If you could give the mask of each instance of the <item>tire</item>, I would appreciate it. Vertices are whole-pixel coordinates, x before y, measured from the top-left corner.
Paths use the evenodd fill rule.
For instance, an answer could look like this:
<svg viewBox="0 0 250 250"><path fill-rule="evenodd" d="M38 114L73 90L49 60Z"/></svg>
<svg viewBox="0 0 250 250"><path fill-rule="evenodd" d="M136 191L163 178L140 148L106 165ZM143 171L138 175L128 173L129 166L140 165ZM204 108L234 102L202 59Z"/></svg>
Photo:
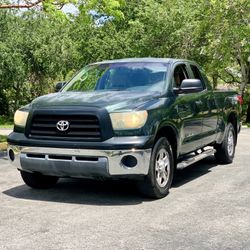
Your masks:
<svg viewBox="0 0 250 250"><path fill-rule="evenodd" d="M21 176L26 185L27 185L32 188L37 189L45 189L50 188L56 184L59 178L54 176L50 176L44 175L37 173L31 173L23 171L19 171L21 172Z"/></svg>
<svg viewBox="0 0 250 250"><path fill-rule="evenodd" d="M215 146L216 151L215 156L216 160L220 163L224 164L228 164L233 162L233 159L235 154L236 138L236 134L233 125L230 123L229 123L226 128L226 130L224 138L222 143Z"/></svg>
<svg viewBox="0 0 250 250"><path fill-rule="evenodd" d="M174 171L174 162L172 148L166 137L160 137L154 145L150 161L149 172L147 176L143 180L138 182L138 188L141 193L147 197L158 199L165 197L169 192L172 183Z"/></svg>

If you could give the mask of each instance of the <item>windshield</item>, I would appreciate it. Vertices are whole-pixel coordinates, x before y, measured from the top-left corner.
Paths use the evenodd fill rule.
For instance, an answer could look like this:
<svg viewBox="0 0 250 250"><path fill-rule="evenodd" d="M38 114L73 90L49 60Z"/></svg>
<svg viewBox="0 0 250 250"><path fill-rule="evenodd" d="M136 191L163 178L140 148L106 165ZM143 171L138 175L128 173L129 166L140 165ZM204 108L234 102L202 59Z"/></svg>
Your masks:
<svg viewBox="0 0 250 250"><path fill-rule="evenodd" d="M77 74L73 78L65 87L62 91L79 91L118 90L116 91L128 90L153 91L162 92L164 87L165 83L167 68L167 63L156 63L144 62L142 63L108 63L89 65L84 68Z"/></svg>

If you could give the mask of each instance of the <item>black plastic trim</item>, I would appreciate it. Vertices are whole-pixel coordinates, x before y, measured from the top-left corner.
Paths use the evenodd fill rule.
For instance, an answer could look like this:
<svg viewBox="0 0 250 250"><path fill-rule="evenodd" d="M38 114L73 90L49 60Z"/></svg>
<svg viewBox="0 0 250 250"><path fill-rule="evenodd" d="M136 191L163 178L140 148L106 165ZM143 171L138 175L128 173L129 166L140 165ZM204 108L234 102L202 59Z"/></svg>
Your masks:
<svg viewBox="0 0 250 250"><path fill-rule="evenodd" d="M8 136L8 143L12 145L22 146L35 147L39 147L62 148L66 148L89 149L113 150L123 149L124 150L133 148L136 149L147 149L153 147L154 140L154 136L141 136L119 137L113 137L105 141L101 142L87 142L56 140L41 140L28 138L24 135L26 134L13 132Z"/></svg>
<svg viewBox="0 0 250 250"><path fill-rule="evenodd" d="M109 114L106 109L102 108L102 109L94 107L84 107L84 109L80 107L74 107L66 106L68 107L61 106L59 107L53 107L53 109L50 107L36 109L32 109L29 114L25 130L25 134L27 138L30 137L30 134L31 124L33 116L38 115L59 115L57 114L63 115L67 114L74 115L89 115L93 116L93 115L97 117L99 121L101 133L101 141L104 141L114 136L113 130ZM37 138L35 139L42 140L60 140L67 141L65 140L72 141L94 141L94 139L89 138L91 139L75 138L63 137L59 138L54 136L48 136L44 137L41 137L41 139ZM18 132L22 132L20 131L15 131Z"/></svg>

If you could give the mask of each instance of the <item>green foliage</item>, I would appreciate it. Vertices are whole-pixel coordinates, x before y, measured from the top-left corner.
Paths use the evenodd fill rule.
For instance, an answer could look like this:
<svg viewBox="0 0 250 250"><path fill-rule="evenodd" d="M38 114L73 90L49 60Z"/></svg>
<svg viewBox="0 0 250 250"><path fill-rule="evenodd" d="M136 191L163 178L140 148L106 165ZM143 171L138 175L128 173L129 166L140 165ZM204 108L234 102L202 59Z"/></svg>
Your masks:
<svg viewBox="0 0 250 250"><path fill-rule="evenodd" d="M13 123L13 119L5 116L0 116L0 123L1 125L5 124L9 124Z"/></svg>
<svg viewBox="0 0 250 250"><path fill-rule="evenodd" d="M31 12L26 12L21 16L8 14L0 15L1 26L6 34L1 33L0 40L0 89L5 90L0 92L3 108L0 113L6 114L6 108L11 114L19 107L28 103L35 97L50 92L53 88L51 81L58 79L63 80L70 69L74 68L74 63L76 59L75 47L70 36L70 31L66 29L71 25L69 20L58 20L57 18L47 17L42 14ZM4 23L5 17L10 19ZM6 104L6 98L8 101Z"/></svg>
<svg viewBox="0 0 250 250"><path fill-rule="evenodd" d="M9 11L0 11L0 115L12 113L20 106L29 102L35 97L52 91L55 82L69 79L76 70L89 63L102 60L129 57L172 57L192 59L203 65L214 85L226 83L238 88L242 93L246 93L245 99L248 104L249 96L246 91L250 85L250 41L250 2L246 0L231 1L227 0L132 0L87 0L81 1L61 0L56 2L61 4L72 3L79 8L79 14L73 15L66 15L59 11L53 0L43 0L43 6L44 12L34 11L19 12ZM247 107L243 108L247 113Z"/></svg>
<svg viewBox="0 0 250 250"><path fill-rule="evenodd" d="M124 18L123 12L119 9L125 4L125 0L85 0L84 2L83 0L79 7L80 11L85 13L85 14L89 12L90 11L95 11L96 13L96 17L99 18L103 16L111 16L119 20Z"/></svg>
<svg viewBox="0 0 250 250"><path fill-rule="evenodd" d="M1 135L0 136L0 143L8 141L7 140L7 136Z"/></svg>
<svg viewBox="0 0 250 250"><path fill-rule="evenodd" d="M0 135L0 151L6 151L7 149L7 136L3 135Z"/></svg>
<svg viewBox="0 0 250 250"><path fill-rule="evenodd" d="M0 129L3 128L12 128L13 126L13 119L12 117L0 116Z"/></svg>

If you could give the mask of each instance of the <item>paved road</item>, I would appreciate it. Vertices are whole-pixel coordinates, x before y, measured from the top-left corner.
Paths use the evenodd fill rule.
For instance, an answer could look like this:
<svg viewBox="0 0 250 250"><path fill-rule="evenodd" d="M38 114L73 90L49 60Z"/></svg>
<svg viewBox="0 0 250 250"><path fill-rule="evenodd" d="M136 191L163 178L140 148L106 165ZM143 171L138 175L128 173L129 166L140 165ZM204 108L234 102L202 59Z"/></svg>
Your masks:
<svg viewBox="0 0 250 250"><path fill-rule="evenodd" d="M0 135L8 135L14 130L12 129L2 129L4 128L0 129Z"/></svg>
<svg viewBox="0 0 250 250"><path fill-rule="evenodd" d="M18 172L10 166L6 160L0 160L0 249L97 249L236 249L250 249L250 130L244 129L241 134L234 163L229 165L217 165L214 159L210 158L181 171L168 196L164 199L153 201L142 198L134 189L133 183L125 182L94 182L75 180L61 180L55 188L43 191L33 190L24 185L19 176Z"/></svg>

